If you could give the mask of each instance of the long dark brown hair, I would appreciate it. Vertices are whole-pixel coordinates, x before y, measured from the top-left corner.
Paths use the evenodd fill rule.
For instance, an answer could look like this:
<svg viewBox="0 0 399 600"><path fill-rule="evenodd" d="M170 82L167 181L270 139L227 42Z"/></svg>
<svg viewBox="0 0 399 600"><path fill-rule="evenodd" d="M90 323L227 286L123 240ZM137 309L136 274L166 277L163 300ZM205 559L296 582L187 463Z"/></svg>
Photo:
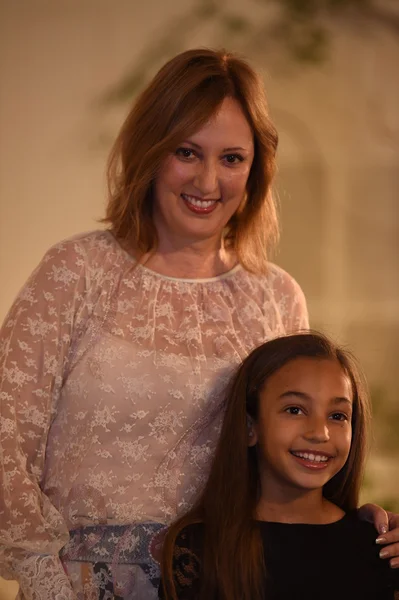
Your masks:
<svg viewBox="0 0 399 600"><path fill-rule="evenodd" d="M365 381L351 354L322 335L314 332L304 332L274 339L257 348L245 359L232 378L226 397L225 414L220 437L205 488L192 509L171 525L166 536L163 551L162 573L165 598L173 600L177 598L173 580L173 553L177 536L187 525L197 522L204 522L205 528L201 577L201 600L260 600L263 596L262 586L264 570L262 545L258 528L254 519L260 491L260 483L256 447L248 447L247 414L256 422L258 416L259 396L268 378L289 362L300 357L334 360L338 361L351 383L353 396L352 437L350 451L345 465L323 488L323 495L346 512L357 507L365 460L370 416L370 405Z"/></svg>
<svg viewBox="0 0 399 600"><path fill-rule="evenodd" d="M235 251L241 264L250 271L258 273L265 272L270 250L274 249L278 239L278 218L271 187L276 167L275 160L278 138L277 133L269 117L264 88L261 78L244 60L229 52L202 48L186 51L176 56L164 65L136 100L121 129L110 155L108 166L109 198L104 223L109 223L116 238L139 257L156 249L158 240L152 214L154 181L163 160L178 147L181 142L197 131L217 112L226 97L234 98L240 105L253 133L255 154L248 179L245 200L227 225L224 235L224 244Z"/></svg>

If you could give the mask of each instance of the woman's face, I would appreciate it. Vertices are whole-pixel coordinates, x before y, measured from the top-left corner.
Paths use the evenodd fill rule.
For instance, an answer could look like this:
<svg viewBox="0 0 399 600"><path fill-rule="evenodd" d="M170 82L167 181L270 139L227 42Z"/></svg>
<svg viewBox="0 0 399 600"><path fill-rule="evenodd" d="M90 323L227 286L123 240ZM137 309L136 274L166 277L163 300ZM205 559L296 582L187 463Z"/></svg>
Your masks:
<svg viewBox="0 0 399 600"><path fill-rule="evenodd" d="M164 160L155 183L154 219L158 234L160 250L169 239L174 243L190 244L204 239L219 241L224 228L245 197L247 182L254 156L253 134L238 102L231 98L225 98L218 112L199 130L188 138L182 141L178 148Z"/></svg>

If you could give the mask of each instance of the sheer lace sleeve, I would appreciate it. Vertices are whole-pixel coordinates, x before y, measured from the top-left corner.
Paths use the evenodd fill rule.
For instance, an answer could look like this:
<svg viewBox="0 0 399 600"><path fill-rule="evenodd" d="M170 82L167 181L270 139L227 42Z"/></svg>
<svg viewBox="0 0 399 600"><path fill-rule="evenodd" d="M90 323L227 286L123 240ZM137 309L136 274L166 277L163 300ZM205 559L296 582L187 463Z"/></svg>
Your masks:
<svg viewBox="0 0 399 600"><path fill-rule="evenodd" d="M173 561L173 574L176 593L178 600L198 600L200 592L200 573L201 569L200 554L201 540L199 539L202 534L202 524L196 524L185 528L177 538L174 550ZM162 581L159 590L159 598L166 600L163 590Z"/></svg>
<svg viewBox="0 0 399 600"><path fill-rule="evenodd" d="M0 475L2 492L0 498L0 573L3 577L17 579L24 598L38 600L70 599L75 598L58 556L59 551L68 540L68 530L62 517L40 489L45 463L46 439L53 415L57 409L57 402L68 360L68 352L79 324L84 320L86 279L84 257L76 244L70 242L56 246L48 252L19 295L11 309L0 332Z"/></svg>
<svg viewBox="0 0 399 600"><path fill-rule="evenodd" d="M292 333L309 328L309 322L307 305L304 293L295 279L281 268L273 264L271 266L271 272L274 279L274 287L275 299L282 310L284 328L286 333Z"/></svg>

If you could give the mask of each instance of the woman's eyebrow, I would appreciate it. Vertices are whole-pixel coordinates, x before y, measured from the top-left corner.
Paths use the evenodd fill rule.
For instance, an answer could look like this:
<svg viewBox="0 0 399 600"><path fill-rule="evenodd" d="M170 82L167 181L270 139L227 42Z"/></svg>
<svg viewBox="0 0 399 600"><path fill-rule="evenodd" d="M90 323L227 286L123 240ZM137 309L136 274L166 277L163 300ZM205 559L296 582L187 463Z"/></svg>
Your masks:
<svg viewBox="0 0 399 600"><path fill-rule="evenodd" d="M249 150L239 146L236 147L231 147L223 148L222 151L223 152L244 151L245 152ZM184 143L186 143L202 151L202 147L198 144L188 139L189 140L184 140L183 144Z"/></svg>
<svg viewBox="0 0 399 600"><path fill-rule="evenodd" d="M225 152L240 151L248 151L244 148L242 147L231 147L227 148L225 148L221 151Z"/></svg>

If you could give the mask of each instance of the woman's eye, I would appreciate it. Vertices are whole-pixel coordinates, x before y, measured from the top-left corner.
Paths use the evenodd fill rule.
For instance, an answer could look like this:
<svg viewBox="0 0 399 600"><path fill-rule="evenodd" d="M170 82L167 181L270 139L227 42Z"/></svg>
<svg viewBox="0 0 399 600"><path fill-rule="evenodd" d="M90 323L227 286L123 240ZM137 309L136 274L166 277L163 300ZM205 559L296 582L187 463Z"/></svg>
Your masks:
<svg viewBox="0 0 399 600"><path fill-rule="evenodd" d="M286 412L293 415L298 415L303 413L302 409L301 408L296 406L292 406L285 409Z"/></svg>
<svg viewBox="0 0 399 600"><path fill-rule="evenodd" d="M227 154L229 155L225 155L224 160L229 164L236 164L241 162L244 160L242 156L238 154Z"/></svg>
<svg viewBox="0 0 399 600"><path fill-rule="evenodd" d="M342 421L348 420L348 418L346 414L342 413L335 413L331 415L331 417L333 420Z"/></svg>
<svg viewBox="0 0 399 600"><path fill-rule="evenodd" d="M189 159L193 157L194 155L193 150L189 149L190 148L181 147L176 150L176 155L186 159Z"/></svg>

